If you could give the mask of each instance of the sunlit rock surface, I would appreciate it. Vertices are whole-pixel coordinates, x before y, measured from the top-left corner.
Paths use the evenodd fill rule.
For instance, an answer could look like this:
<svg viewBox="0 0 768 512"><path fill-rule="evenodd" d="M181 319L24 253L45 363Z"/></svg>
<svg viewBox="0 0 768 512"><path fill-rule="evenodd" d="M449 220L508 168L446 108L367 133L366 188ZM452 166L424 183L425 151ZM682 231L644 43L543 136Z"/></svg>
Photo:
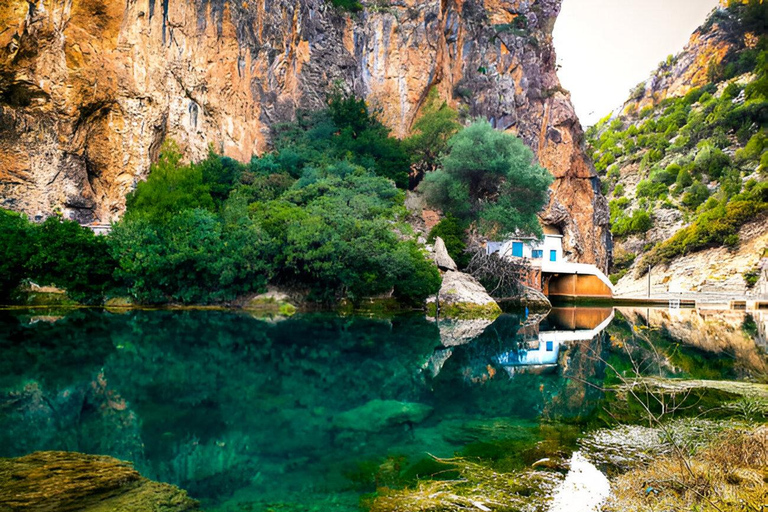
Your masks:
<svg viewBox="0 0 768 512"><path fill-rule="evenodd" d="M164 139L173 137L193 160L205 156L210 144L225 155L244 160L268 147L269 125L290 119L297 108L321 108L334 83L365 97L398 136L406 136L432 88L459 110L463 119L485 116L497 127L520 135L555 176L552 198L543 218L565 233L564 246L574 260L606 266L609 252L608 210L593 169L582 149L583 133L567 92L563 90L555 73L556 61L551 34L562 0L513 1L509 0L409 0L380 7L377 2L362 2L372 6L353 16L331 7L325 0L246 2L215 0L105 2L101 0L5 0L0 7L0 69L0 205L35 215L48 215L57 210L81 221L116 219L124 209L124 195L145 176Z"/></svg>

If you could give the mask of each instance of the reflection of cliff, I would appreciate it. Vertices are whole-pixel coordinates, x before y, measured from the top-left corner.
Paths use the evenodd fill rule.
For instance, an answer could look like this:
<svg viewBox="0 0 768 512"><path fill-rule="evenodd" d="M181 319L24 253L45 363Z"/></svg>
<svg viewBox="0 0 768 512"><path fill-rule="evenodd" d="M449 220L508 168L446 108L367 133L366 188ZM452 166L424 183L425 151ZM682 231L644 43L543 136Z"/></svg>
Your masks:
<svg viewBox="0 0 768 512"><path fill-rule="evenodd" d="M764 375L768 369L764 350L759 349L754 338L755 333L749 332L748 324L749 320L744 312L731 310L721 311L682 309L676 310L633 308L620 308L619 310L632 323L644 324L653 329L661 330L671 342L680 343L716 357L733 360L734 370L743 376L752 375Z"/></svg>
<svg viewBox="0 0 768 512"><path fill-rule="evenodd" d="M266 148L270 125L291 118L297 108L321 108L328 92L337 81L382 111L383 120L400 136L407 134L430 89L435 89L466 117L485 116L499 128L519 134L556 177L553 198L544 218L564 231L566 248L580 261L607 265L608 209L593 170L582 148L583 134L568 95L559 85L551 34L562 0L442 0L362 3L371 6L355 17L332 8L327 0L248 2L213 0L111 2L100 0L4 0L0 5L0 191L3 205L35 215L59 210L81 220L113 221L124 209L124 196L146 173L164 138L176 138L194 159L204 156L210 143L225 155L244 160Z"/></svg>

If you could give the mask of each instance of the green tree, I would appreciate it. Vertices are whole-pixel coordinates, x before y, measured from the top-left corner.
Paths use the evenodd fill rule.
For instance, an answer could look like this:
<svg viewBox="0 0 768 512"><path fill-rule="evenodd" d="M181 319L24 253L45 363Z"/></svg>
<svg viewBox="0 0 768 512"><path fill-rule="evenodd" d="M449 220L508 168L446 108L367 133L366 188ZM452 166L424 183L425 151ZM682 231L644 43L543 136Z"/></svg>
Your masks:
<svg viewBox="0 0 768 512"><path fill-rule="evenodd" d="M27 275L27 263L33 252L33 230L29 222L23 215L4 209L0 209L0 299L7 300Z"/></svg>
<svg viewBox="0 0 768 512"><path fill-rule="evenodd" d="M183 211L198 208L213 210L215 206L210 191L210 186L203 182L203 168L209 166L181 165L182 156L176 144L168 140L164 145L157 163L152 165L146 181L139 183L134 191L129 194L126 199L127 210L126 217L140 217L156 222L166 221Z"/></svg>
<svg viewBox="0 0 768 512"><path fill-rule="evenodd" d="M411 175L410 188L415 188L423 178L425 173L436 170L439 165L439 158L448 149L448 142L461 128L461 124L457 121L458 115L456 111L449 107L447 103L439 98L436 89L432 89L428 95L421 115L412 126L412 135L404 141L405 147L411 157L411 161L417 172Z"/></svg>
<svg viewBox="0 0 768 512"><path fill-rule="evenodd" d="M395 188L391 181L344 162L340 162L320 171L314 171L301 179L277 201L255 203L250 206L251 215L270 237L267 242L276 272L275 283L308 286L314 299L329 302L346 296L353 300L394 291L396 297L407 302L423 300L439 288L439 273L413 242L401 241L401 234L408 229L397 221L402 213L403 193Z"/></svg>
<svg viewBox="0 0 768 512"><path fill-rule="evenodd" d="M203 184L208 187L210 195L216 206L220 207L228 197L230 193L239 184L244 171L244 166L236 160L218 155L210 147L208 157L193 166L200 169Z"/></svg>
<svg viewBox="0 0 768 512"><path fill-rule="evenodd" d="M483 233L501 236L520 230L532 234L541 235L541 229L537 216L548 200L548 188L553 179L549 172L535 163L533 153L516 137L496 130L486 121L477 121L454 136L448 143L450 152L442 160L443 168L427 175L420 187L430 205L452 214L464 222L477 222Z"/></svg>
<svg viewBox="0 0 768 512"><path fill-rule="evenodd" d="M234 203L225 205L223 219L204 209L184 210L162 223L155 223L144 217L127 218L115 225L110 240L110 251L119 264L117 272L132 297L140 303L153 304L172 302L201 304L231 300L240 294L262 291L272 271L263 254L263 231L247 217L244 203Z"/></svg>
<svg viewBox="0 0 768 512"><path fill-rule="evenodd" d="M30 276L38 285L54 285L65 289L71 299L84 303L102 303L108 291L115 286L113 275L116 263L109 253L107 237L95 235L90 229L81 226L74 221L62 220L56 217L50 217L34 229L34 250L30 257L27 265Z"/></svg>
<svg viewBox="0 0 768 512"><path fill-rule="evenodd" d="M401 188L407 188L410 160L401 141L391 136L389 129L370 112L365 101L336 91L330 96L328 109L317 112L298 112L296 121L277 125L273 129L273 142L280 165L294 177L302 177L305 167L321 168L333 162L347 160L392 180Z"/></svg>

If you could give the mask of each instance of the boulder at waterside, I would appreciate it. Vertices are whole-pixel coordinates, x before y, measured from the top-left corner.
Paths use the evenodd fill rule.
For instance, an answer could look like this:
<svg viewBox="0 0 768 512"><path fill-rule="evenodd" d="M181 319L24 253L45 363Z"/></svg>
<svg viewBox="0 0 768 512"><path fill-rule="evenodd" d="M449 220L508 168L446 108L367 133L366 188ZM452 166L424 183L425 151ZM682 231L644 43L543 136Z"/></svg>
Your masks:
<svg viewBox="0 0 768 512"><path fill-rule="evenodd" d="M510 304L522 307L527 307L530 311L543 312L547 312L552 309L552 305L548 298L540 291L530 287L524 286L519 297L506 298L500 300L505 304Z"/></svg>
<svg viewBox="0 0 768 512"><path fill-rule="evenodd" d="M0 459L0 510L33 510L65 512L103 512L114 511L137 512L154 512L199 510L198 503L187 496L186 492L171 485L154 482L142 477L129 463L105 456L94 456L70 452L37 452L27 456L10 459Z"/></svg>
<svg viewBox="0 0 768 512"><path fill-rule="evenodd" d="M448 272L444 274L442 284L437 296L429 299L427 305L430 316L438 316L442 318L473 319L496 319L502 312L499 306L480 283L471 275L459 272Z"/></svg>
<svg viewBox="0 0 768 512"><path fill-rule="evenodd" d="M447 247L441 237L436 237L434 245L434 260L439 269L443 271L457 271L458 267L447 251Z"/></svg>
<svg viewBox="0 0 768 512"><path fill-rule="evenodd" d="M334 421L334 426L344 430L352 430L375 433L390 427L405 424L416 424L425 420L432 412L433 408L425 404L375 399L361 406L337 415Z"/></svg>

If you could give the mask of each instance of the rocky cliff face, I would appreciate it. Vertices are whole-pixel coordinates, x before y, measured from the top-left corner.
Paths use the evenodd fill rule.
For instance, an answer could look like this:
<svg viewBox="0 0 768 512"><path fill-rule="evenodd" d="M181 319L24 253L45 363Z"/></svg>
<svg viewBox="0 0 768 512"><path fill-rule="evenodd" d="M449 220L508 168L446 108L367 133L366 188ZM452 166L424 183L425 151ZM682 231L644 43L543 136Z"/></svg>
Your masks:
<svg viewBox="0 0 768 512"><path fill-rule="evenodd" d="M744 32L737 21L732 18L715 13L700 27L692 35L683 51L661 63L648 80L638 85L623 108L625 113L637 112L647 107L654 107L667 98L680 97L685 96L690 90L715 82L713 76L722 73L722 63L730 56L741 50L754 47L758 39L758 35L751 32Z"/></svg>
<svg viewBox="0 0 768 512"><path fill-rule="evenodd" d="M0 8L0 167L0 205L38 216L58 211L81 221L114 221L124 209L124 196L145 175L164 138L173 137L193 160L203 156L209 145L229 156L244 160L268 148L268 127L273 123L290 119L297 108L320 108L334 83L366 98L398 136L406 136L428 93L434 87L465 116L486 116L499 128L517 133L536 151L542 164L555 174L552 199L542 219L564 232L566 249L578 260L606 266L609 258L608 211L592 167L582 148L583 134L567 93L561 89L556 73L551 34L562 0L434 0L370 1L363 12L353 15L337 10L324 0L268 0L261 2L235 2L227 0L37 0L5 0Z"/></svg>

